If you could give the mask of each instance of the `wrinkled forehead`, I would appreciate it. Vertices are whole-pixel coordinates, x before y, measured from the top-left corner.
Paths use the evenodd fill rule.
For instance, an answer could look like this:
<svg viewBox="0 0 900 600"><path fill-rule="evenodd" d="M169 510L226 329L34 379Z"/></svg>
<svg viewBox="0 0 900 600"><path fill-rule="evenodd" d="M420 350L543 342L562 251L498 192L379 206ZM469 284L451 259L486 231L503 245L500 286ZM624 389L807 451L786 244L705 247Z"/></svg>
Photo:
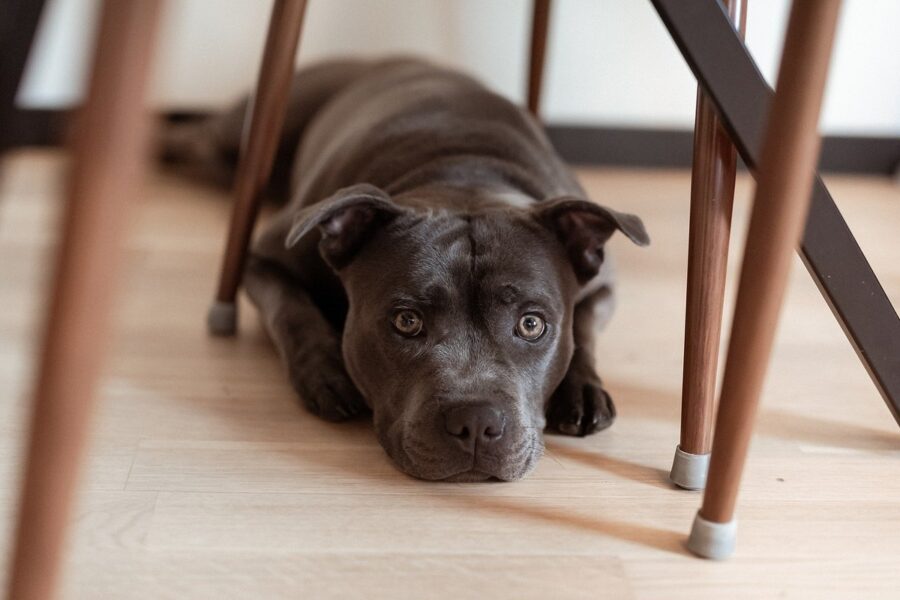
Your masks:
<svg viewBox="0 0 900 600"><path fill-rule="evenodd" d="M467 215L437 214L419 220L414 224L384 231L378 238L366 262L379 267L381 285L396 294L407 294L414 300L437 304L450 302L457 296L475 293L482 295L487 294L506 304L524 301L538 301L551 306L562 304L564 288L575 285L574 278L567 266L563 249L550 232L525 216L498 211L475 216Z"/></svg>

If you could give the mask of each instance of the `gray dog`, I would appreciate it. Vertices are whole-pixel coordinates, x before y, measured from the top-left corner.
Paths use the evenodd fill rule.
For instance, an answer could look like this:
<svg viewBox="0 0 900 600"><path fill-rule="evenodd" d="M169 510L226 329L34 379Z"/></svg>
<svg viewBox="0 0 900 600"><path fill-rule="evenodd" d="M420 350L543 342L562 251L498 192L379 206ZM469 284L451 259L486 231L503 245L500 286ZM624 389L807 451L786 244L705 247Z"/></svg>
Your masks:
<svg viewBox="0 0 900 600"><path fill-rule="evenodd" d="M283 360L294 388L310 410L328 420L341 421L371 410L378 439L392 459L408 474L433 481L518 480L530 471L542 453L544 426L568 435L585 435L610 426L616 411L595 370L592 337L612 312L612 273L603 246L617 229L640 246L650 242L639 218L592 203L553 150L538 124L524 111L464 75L415 60L397 59L382 62L336 61L312 67L297 74L278 161L282 165L293 162L289 201L256 238L244 284ZM246 102L225 115L169 131L168 157L221 176L233 169Z"/></svg>

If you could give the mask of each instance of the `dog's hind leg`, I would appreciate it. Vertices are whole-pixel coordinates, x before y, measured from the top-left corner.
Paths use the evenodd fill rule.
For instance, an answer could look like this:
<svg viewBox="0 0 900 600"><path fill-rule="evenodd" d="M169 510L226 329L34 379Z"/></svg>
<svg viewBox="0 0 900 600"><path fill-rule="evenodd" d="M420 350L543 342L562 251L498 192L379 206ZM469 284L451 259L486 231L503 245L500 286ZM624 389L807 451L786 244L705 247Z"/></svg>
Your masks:
<svg viewBox="0 0 900 600"><path fill-rule="evenodd" d="M252 255L244 276L245 290L258 309L265 328L273 341L287 370L291 384L309 410L329 421L340 421L355 417L367 411L363 398L347 374L343 361L339 334L297 279L278 263Z"/></svg>
<svg viewBox="0 0 900 600"><path fill-rule="evenodd" d="M189 175L222 186L230 185L237 166L250 96L245 96L224 111L186 122L164 123L160 128L156 143L156 151L162 161ZM282 196L286 193L293 158L304 130L323 106L346 86L359 77L371 66L368 62L348 59L322 62L298 71L292 82L284 124L275 158L270 185L272 195Z"/></svg>
<svg viewBox="0 0 900 600"><path fill-rule="evenodd" d="M594 337L597 328L608 319L612 311L613 295L611 287L603 286L580 301L575 307L574 324L575 351L564 379L550 398L547 409L547 428L567 435L584 436L609 427L615 418L616 412L612 399L604 389L595 368Z"/></svg>

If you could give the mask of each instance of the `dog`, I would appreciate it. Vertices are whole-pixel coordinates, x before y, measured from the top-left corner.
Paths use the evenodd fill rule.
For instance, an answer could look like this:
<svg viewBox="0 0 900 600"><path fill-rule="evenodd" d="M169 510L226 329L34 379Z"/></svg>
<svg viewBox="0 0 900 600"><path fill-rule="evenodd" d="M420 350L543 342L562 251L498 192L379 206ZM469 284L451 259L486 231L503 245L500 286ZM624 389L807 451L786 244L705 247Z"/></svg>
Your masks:
<svg viewBox="0 0 900 600"><path fill-rule="evenodd" d="M614 298L612 265L603 248L616 230L641 247L650 241L640 218L593 203L555 152L538 123L527 112L463 74L414 59L402 58L378 61L330 61L301 70L294 79L275 172L288 183L289 200L254 239L243 283L284 363L291 384L308 409L328 421L340 421L370 412L380 444L400 469L419 479L448 481L515 480L529 473L542 454L544 429L580 437L610 426L617 412L595 369L593 335L611 316ZM170 130L166 146L169 159L226 180L236 163L247 99L225 114Z"/></svg>

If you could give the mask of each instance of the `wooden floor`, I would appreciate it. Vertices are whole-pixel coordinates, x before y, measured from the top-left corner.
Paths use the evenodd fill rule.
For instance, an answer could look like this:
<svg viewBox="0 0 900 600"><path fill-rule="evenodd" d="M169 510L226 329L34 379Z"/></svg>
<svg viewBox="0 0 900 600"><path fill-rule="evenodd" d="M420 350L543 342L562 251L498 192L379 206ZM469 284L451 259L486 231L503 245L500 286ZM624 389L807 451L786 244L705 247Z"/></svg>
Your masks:
<svg viewBox="0 0 900 600"><path fill-rule="evenodd" d="M830 312L797 259L739 507L739 542L734 558L719 564L689 556L683 544L701 497L673 489L665 479L678 434L689 180L685 171L586 170L581 177L596 200L642 215L654 242L648 250L615 241L620 261L621 296L618 314L600 342L601 370L620 411L614 427L588 439L550 438L536 473L518 483L440 484L416 481L394 470L366 423L332 426L299 409L250 307L244 304L239 338L211 340L204 331L204 313L213 289L229 206L222 194L164 175L154 175L130 237L127 275L118 312L114 348L105 380L64 576L65 598L579 598L899 598L900 588L900 433ZM54 247L59 190L65 164L58 153L31 151L11 156L0 186L0 545L6 557L14 515L27 401L49 257ZM900 302L900 185L878 178L829 177L829 186L896 305ZM744 228L750 181L744 175L738 184L736 249Z"/></svg>

